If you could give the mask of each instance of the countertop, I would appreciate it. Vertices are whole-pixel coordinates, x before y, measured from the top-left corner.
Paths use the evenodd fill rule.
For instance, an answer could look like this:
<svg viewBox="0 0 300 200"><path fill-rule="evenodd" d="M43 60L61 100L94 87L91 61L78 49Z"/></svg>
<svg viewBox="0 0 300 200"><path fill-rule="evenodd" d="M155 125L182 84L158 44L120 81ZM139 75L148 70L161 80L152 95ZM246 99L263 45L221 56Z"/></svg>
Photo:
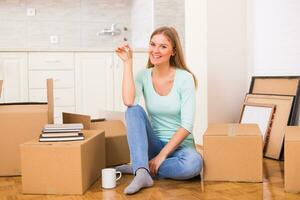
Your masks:
<svg viewBox="0 0 300 200"><path fill-rule="evenodd" d="M0 52L112 52L116 50L112 48L0 48ZM133 51L136 52L147 52L147 49L145 48L133 48Z"/></svg>

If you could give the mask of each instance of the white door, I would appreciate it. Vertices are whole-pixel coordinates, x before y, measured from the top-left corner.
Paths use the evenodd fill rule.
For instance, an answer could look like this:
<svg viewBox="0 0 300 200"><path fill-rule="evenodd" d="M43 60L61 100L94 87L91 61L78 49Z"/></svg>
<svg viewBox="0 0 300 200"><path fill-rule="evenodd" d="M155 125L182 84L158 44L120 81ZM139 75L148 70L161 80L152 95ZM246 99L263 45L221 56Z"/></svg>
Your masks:
<svg viewBox="0 0 300 200"><path fill-rule="evenodd" d="M126 106L123 104L122 95L122 88L123 70L123 63L121 59L115 54L114 55L114 106L113 110L116 111L124 111L126 110Z"/></svg>
<svg viewBox="0 0 300 200"><path fill-rule="evenodd" d="M27 57L27 53L0 53L0 80L3 80L3 89L2 94L0 100L0 102L7 102L5 103L14 102L24 102L28 101L28 88Z"/></svg>
<svg viewBox="0 0 300 200"><path fill-rule="evenodd" d="M113 53L75 53L75 77L76 99L76 112L90 115L94 118L98 118L101 110L113 110L113 82L114 84L113 75Z"/></svg>

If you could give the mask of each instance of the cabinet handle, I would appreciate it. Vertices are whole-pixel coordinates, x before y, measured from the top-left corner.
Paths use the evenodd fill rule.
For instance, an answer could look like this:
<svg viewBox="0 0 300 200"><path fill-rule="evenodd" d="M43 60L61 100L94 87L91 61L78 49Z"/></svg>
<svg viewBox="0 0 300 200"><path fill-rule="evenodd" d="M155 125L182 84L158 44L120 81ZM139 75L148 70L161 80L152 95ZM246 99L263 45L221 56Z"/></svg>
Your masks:
<svg viewBox="0 0 300 200"><path fill-rule="evenodd" d="M46 63L59 63L61 61L59 60L45 60Z"/></svg>

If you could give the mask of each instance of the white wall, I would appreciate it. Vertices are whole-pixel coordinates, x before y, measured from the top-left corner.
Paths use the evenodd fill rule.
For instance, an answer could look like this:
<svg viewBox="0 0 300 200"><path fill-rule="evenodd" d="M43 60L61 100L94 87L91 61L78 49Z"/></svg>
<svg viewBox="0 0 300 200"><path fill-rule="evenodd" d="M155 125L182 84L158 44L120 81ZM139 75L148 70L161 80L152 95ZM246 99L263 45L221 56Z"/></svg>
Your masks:
<svg viewBox="0 0 300 200"><path fill-rule="evenodd" d="M197 112L194 132L196 143L202 144L202 136L209 122L237 122L244 97L248 89L247 86L248 78L247 53L246 49L247 45L247 9L246 0L241 1L239 0L201 0L199 1L186 1L186 54L187 62L192 71L196 74L199 82L199 87L197 91Z"/></svg>
<svg viewBox="0 0 300 200"><path fill-rule="evenodd" d="M148 1L140 0L133 0L132 2L131 13L131 17L132 37L132 44L131 44L133 48L144 48L148 46L149 39L153 29L153 0L146 0Z"/></svg>
<svg viewBox="0 0 300 200"><path fill-rule="evenodd" d="M238 122L238 120L245 95L248 90L247 83L251 80L248 80L247 58L247 37L246 33L247 21L247 7L246 0L209 0L207 3L207 49L208 99L208 122Z"/></svg>
<svg viewBox="0 0 300 200"><path fill-rule="evenodd" d="M253 64L253 71L255 75L300 75L300 16L300 0L254 0L252 8L253 16Z"/></svg>
<svg viewBox="0 0 300 200"><path fill-rule="evenodd" d="M191 1L189 0L154 0L154 6L153 13L154 21L154 28L155 28L163 26L170 26L174 27L177 31L183 44L182 43L183 49L185 45L183 41L185 41L185 1Z"/></svg>
<svg viewBox="0 0 300 200"><path fill-rule="evenodd" d="M201 0L199 1L186 1L185 7L186 13L186 56L188 65L196 75L199 81L199 87L197 93L197 112L194 132L195 136L196 142L202 144L202 135L208 122L237 122L245 94L247 93L250 85L250 78L254 75L295 75L300 76L300 0Z"/></svg>
<svg viewBox="0 0 300 200"><path fill-rule="evenodd" d="M52 48L58 49L69 48L90 48L109 47L114 48L122 42L124 37L131 40L130 14L131 6L131 0L114 0L114 4L109 0L63 0L65 1L49 0L40 1L28 0L6 1L0 0L0 48ZM112 23L116 23L118 27L122 30L122 33L113 37L108 35L98 35L96 34L105 28L110 28ZM35 8L36 12L36 16L27 16L27 8ZM58 36L58 43L54 44L50 43L50 36ZM123 31L124 26L128 28L128 31Z"/></svg>
<svg viewBox="0 0 300 200"><path fill-rule="evenodd" d="M263 75L267 76L276 75L280 76L289 75L300 76L300 0L254 0L250 1L249 0L248 13L250 13L249 27L248 31L251 47L249 44L249 63L253 63L251 75ZM300 124L299 120L297 124Z"/></svg>
<svg viewBox="0 0 300 200"><path fill-rule="evenodd" d="M206 41L206 0L200 0L194 1L186 0L185 3L185 48L187 65L195 75L198 80L198 86L196 96L196 114L195 119L194 132L195 142L202 145L202 136L207 126L207 71L206 54L207 50Z"/></svg>

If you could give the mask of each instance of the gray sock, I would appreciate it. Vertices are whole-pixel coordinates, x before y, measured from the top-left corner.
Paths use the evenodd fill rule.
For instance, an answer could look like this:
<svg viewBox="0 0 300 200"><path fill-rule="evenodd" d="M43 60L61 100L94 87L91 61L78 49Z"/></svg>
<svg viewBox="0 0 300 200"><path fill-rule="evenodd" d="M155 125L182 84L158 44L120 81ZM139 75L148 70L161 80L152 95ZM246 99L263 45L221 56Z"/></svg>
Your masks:
<svg viewBox="0 0 300 200"><path fill-rule="evenodd" d="M116 170L121 172L125 174L133 174L133 170L131 165L127 164L123 164L125 165L116 166L115 168Z"/></svg>
<svg viewBox="0 0 300 200"><path fill-rule="evenodd" d="M136 171L136 175L130 184L125 188L124 193L127 194L133 194L137 192L141 189L147 187L149 187L153 185L153 181L149 173L146 169L142 168L141 168Z"/></svg>

